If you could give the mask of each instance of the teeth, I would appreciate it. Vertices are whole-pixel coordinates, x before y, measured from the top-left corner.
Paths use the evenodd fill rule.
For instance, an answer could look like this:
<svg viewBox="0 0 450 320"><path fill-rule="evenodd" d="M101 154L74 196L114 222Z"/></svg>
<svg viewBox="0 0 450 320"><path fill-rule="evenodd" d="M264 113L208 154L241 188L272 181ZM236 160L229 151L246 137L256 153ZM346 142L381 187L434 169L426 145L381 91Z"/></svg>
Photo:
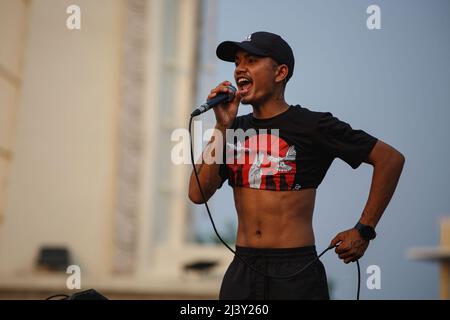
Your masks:
<svg viewBox="0 0 450 320"><path fill-rule="evenodd" d="M245 78L240 78L239 80L238 78L238 83L239 85L251 82L247 79Z"/></svg>

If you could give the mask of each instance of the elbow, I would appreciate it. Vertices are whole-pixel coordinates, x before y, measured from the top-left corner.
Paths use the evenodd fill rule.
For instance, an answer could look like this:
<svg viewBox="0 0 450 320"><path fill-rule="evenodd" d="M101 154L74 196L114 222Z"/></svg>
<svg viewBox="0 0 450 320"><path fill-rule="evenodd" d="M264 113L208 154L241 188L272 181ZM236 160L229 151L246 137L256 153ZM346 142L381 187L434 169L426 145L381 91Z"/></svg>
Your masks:
<svg viewBox="0 0 450 320"><path fill-rule="evenodd" d="M397 152L394 158L395 159L394 161L402 168L404 165L406 159L404 155L401 153L397 151Z"/></svg>
<svg viewBox="0 0 450 320"><path fill-rule="evenodd" d="M374 167L386 168L386 167L398 169L398 170L402 171L404 164L406 159L404 155L398 151L394 149L392 149L380 154L374 156L372 160Z"/></svg>
<svg viewBox="0 0 450 320"><path fill-rule="evenodd" d="M401 153L397 151L395 151L390 157L387 163L386 162L386 166L399 173L400 175L403 170L404 164L406 159L404 155Z"/></svg>
<svg viewBox="0 0 450 320"><path fill-rule="evenodd" d="M188 196L191 202L193 202L195 204L203 204L205 202L202 196L199 192L195 192L191 190L189 190L189 192Z"/></svg>

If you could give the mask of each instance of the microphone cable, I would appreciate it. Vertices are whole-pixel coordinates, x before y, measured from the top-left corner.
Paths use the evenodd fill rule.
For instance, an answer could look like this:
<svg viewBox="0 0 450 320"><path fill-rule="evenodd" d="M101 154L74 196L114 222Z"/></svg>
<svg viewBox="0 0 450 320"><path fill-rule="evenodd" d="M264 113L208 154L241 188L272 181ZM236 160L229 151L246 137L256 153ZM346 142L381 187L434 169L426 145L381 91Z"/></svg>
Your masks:
<svg viewBox="0 0 450 320"><path fill-rule="evenodd" d="M338 245L328 247L324 250L315 258L308 263L300 269L291 274L286 275L282 276L276 275L268 275L260 270L256 269L227 244L222 238L217 230L215 223L213 219L207 202L206 197L201 186L197 171L195 165L193 151L192 126L192 121L195 116L191 116L189 122L190 148L190 153L193 170L196 180L208 214L210 220L215 233L217 237L226 248L230 251L240 260L248 267L253 271L262 275L265 277L276 279L288 279L293 277L301 273L311 265L321 258L325 253L334 248ZM356 299L360 301L360 287L361 277L359 261L360 260L356 260L358 272L358 277L357 294Z"/></svg>

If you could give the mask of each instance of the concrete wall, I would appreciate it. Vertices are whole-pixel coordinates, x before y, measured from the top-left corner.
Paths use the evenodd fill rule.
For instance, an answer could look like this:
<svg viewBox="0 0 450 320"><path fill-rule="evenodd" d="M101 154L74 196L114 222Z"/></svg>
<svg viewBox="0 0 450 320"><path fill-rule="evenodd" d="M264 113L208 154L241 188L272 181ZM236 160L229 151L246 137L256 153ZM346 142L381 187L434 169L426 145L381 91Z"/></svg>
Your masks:
<svg viewBox="0 0 450 320"><path fill-rule="evenodd" d="M25 39L25 34L27 11L27 6L25 1L8 0L0 1L0 37L2 44L0 47L0 224L2 220L4 213L9 176L11 165L13 144L17 113L19 108L18 98L20 93L21 85L22 81L21 76Z"/></svg>
<svg viewBox="0 0 450 320"><path fill-rule="evenodd" d="M43 245L64 245L71 250L75 263L80 265L87 274L101 276L109 271L111 255L111 221L114 199L116 139L119 93L121 7L123 3L118 0L88 1L76 1L81 8L81 30L70 30L66 28L67 8L73 1L29 1L26 35L27 39L22 76L22 86L18 107L12 165L10 169L8 193L0 231L0 272L4 275L32 273L38 248ZM14 74L19 67L21 37L18 32L24 24L24 2L12 0L2 3L0 23L9 25L1 28L1 43L8 43L1 52L0 59ZM2 114L4 104L13 106L15 93L18 89L1 78ZM2 134L4 121L11 125L2 115Z"/></svg>
<svg viewBox="0 0 450 320"><path fill-rule="evenodd" d="M222 247L187 244L185 240L189 229L187 187L190 165L178 166L170 162L171 134L174 129L186 127L188 116L193 107L197 73L198 17L200 4L198 0L82 0L75 2L81 10L81 30L68 30L66 9L73 1L33 0L26 1L0 0L0 9L0 200L4 209L0 212L0 289L50 290L60 292L66 289L67 274L46 272L36 268L35 264L39 248L43 245L68 247L72 255L72 263L81 267L82 288L92 287L101 290L216 296L224 270L232 257ZM220 261L220 266L206 277L184 273L184 265L202 259Z"/></svg>

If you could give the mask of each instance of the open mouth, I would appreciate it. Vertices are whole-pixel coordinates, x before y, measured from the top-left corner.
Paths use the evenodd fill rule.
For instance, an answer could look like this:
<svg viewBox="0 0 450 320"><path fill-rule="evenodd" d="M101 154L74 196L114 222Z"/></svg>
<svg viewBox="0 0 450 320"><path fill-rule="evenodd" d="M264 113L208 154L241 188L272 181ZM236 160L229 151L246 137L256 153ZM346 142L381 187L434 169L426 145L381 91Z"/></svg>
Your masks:
<svg viewBox="0 0 450 320"><path fill-rule="evenodd" d="M245 95L249 92L251 87L252 87L252 81L250 78L244 77L239 77L237 80L237 85L241 96Z"/></svg>

